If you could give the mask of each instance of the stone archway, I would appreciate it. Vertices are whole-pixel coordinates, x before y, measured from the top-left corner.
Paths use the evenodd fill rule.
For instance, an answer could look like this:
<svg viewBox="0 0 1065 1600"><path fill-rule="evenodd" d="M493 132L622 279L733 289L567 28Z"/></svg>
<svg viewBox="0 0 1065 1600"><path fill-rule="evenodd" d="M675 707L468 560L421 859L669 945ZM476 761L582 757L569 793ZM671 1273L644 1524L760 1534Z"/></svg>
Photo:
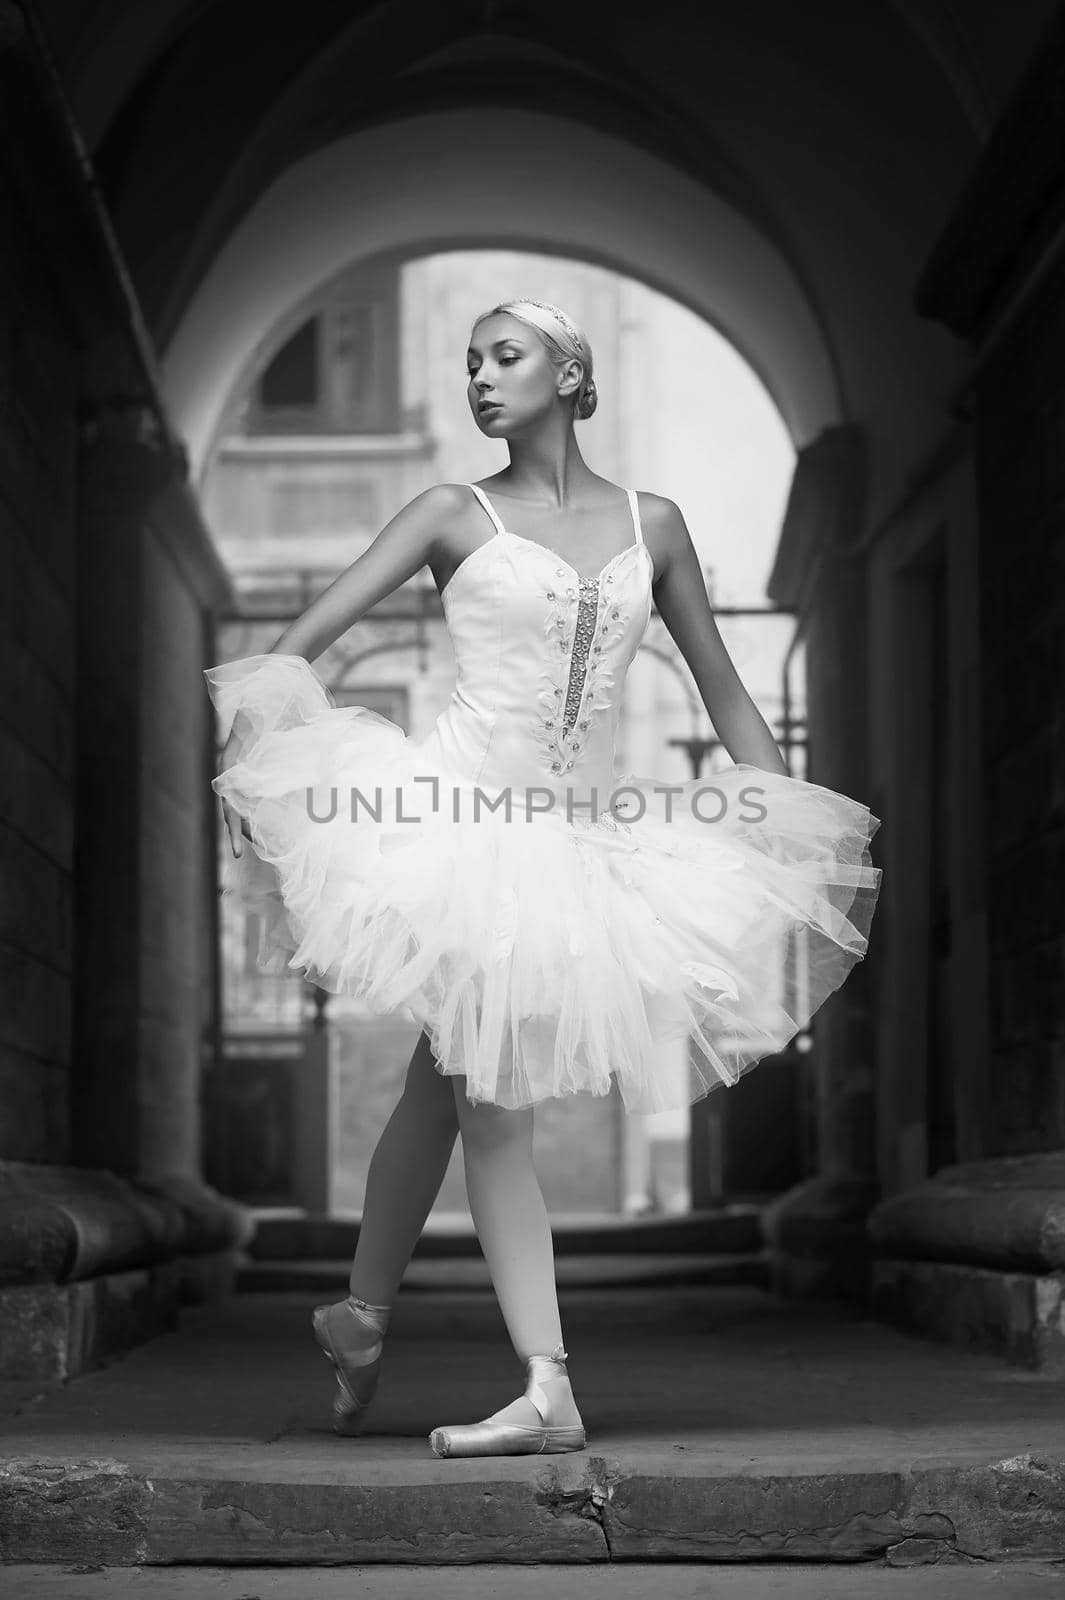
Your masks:
<svg viewBox="0 0 1065 1600"><path fill-rule="evenodd" d="M175 424L188 443L194 478L200 478L224 399L235 387L261 335L295 302L346 264L386 250L415 252L480 246L542 249L611 266L649 284L703 317L733 343L766 385L799 449L841 418L842 404L832 354L814 303L782 252L751 221L708 189L645 150L575 122L529 111L495 110L490 145L477 112L457 111L396 120L346 137L291 166L247 213L206 272L164 354L164 387Z"/></svg>
<svg viewBox="0 0 1065 1600"><path fill-rule="evenodd" d="M188 443L193 477L202 483L230 395L242 389L261 354L264 331L278 326L325 281L355 262L385 253L412 254L459 248L524 248L592 261L641 280L697 314L731 342L763 382L800 449L839 422L843 404L832 351L811 298L782 252L737 206L649 152L587 125L529 110L494 110L491 145L484 143L482 117L471 111L403 118L347 136L288 169L247 213L206 272L164 355L164 380L171 416Z"/></svg>

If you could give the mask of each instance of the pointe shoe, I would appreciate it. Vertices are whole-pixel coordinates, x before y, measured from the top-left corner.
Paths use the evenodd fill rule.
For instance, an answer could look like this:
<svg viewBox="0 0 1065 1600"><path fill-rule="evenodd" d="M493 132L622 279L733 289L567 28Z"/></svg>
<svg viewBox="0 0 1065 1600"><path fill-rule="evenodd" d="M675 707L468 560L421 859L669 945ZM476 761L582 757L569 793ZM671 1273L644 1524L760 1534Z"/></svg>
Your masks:
<svg viewBox="0 0 1065 1600"><path fill-rule="evenodd" d="M379 1379L384 1334L389 1326L391 1307L370 1304L350 1294L345 1301L317 1307L313 1313L312 1322L315 1339L335 1369L338 1389L332 1408L334 1431L346 1435L357 1434L363 1425ZM353 1330L352 1317L360 1330L374 1329L379 1337L369 1342L357 1343L345 1341L345 1324Z"/></svg>
<svg viewBox="0 0 1065 1600"><path fill-rule="evenodd" d="M567 1354L560 1343L550 1356L532 1355L526 1362L528 1376L525 1395L540 1416L540 1425L534 1426L501 1419L498 1412L478 1423L437 1427L430 1433L429 1442L436 1455L457 1457L533 1453L558 1453L584 1449L586 1434L573 1398L564 1364ZM544 1386L549 1384L552 1392L549 1396Z"/></svg>

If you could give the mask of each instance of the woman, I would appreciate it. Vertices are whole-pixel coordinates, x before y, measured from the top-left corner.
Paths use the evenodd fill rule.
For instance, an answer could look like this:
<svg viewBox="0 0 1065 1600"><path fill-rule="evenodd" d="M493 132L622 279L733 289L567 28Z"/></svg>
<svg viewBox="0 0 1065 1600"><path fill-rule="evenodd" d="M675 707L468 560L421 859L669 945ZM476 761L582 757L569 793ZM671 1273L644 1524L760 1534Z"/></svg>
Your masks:
<svg viewBox="0 0 1065 1600"><path fill-rule="evenodd" d="M484 435L507 441L511 464L481 485L441 484L414 498L267 653L206 671L227 740L217 779L243 898L266 914L259 964L301 970L328 989L358 996L376 1011L403 1010L424 1024L400 1099L371 1160L348 1299L314 1311L314 1335L337 1370L334 1427L358 1433L376 1387L392 1303L461 1131L469 1203L508 1331L528 1374L525 1394L481 1422L441 1426L429 1438L440 1456L580 1450L586 1437L566 1372L549 1219L532 1161L533 1106L544 1098L619 1088L628 1112L653 1112L695 1100L784 1046L864 955L880 877L867 848L880 822L860 802L790 777L769 729L738 678L716 627L684 517L670 499L623 489L589 470L573 431L597 406L588 340L557 307L518 299L478 317L467 353L469 408ZM454 694L429 736L420 742L364 707L338 708L309 664L370 608L428 564L440 593L458 667ZM707 783L666 785L618 771L614 752L624 677L650 619L652 593L734 765ZM693 1046L686 1085L654 1069L661 1042L682 1037ZM798 948L802 983L784 983Z"/></svg>

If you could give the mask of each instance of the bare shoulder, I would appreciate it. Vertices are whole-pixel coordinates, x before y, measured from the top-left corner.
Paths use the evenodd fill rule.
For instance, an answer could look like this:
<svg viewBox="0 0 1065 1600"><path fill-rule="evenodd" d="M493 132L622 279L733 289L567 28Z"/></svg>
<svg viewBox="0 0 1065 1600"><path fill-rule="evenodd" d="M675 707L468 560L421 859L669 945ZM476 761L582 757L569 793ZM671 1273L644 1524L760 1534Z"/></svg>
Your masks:
<svg viewBox="0 0 1065 1600"><path fill-rule="evenodd" d="M458 483L445 482L433 485L415 496L406 506L404 516L416 522L432 554L447 546L470 513L470 507L477 504L468 487Z"/></svg>
<svg viewBox="0 0 1065 1600"><path fill-rule="evenodd" d="M468 487L463 484L446 482L434 485L423 491L410 502L410 506L417 506L424 515L431 516L451 517L462 512L474 500Z"/></svg>
<svg viewBox="0 0 1065 1600"><path fill-rule="evenodd" d="M654 563L656 584L664 577L670 564L691 540L683 515L675 502L664 496L646 491L636 491L643 534Z"/></svg>

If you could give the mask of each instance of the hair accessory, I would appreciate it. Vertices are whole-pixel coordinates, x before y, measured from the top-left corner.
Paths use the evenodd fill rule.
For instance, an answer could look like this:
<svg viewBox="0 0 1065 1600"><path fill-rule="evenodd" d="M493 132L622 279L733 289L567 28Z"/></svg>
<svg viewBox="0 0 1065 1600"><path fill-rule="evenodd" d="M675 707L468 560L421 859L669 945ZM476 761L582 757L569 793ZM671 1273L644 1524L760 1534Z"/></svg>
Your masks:
<svg viewBox="0 0 1065 1600"><path fill-rule="evenodd" d="M556 306L524 296L515 304L526 304L536 306L549 312L562 325L578 347L584 349L583 341L575 324Z"/></svg>

